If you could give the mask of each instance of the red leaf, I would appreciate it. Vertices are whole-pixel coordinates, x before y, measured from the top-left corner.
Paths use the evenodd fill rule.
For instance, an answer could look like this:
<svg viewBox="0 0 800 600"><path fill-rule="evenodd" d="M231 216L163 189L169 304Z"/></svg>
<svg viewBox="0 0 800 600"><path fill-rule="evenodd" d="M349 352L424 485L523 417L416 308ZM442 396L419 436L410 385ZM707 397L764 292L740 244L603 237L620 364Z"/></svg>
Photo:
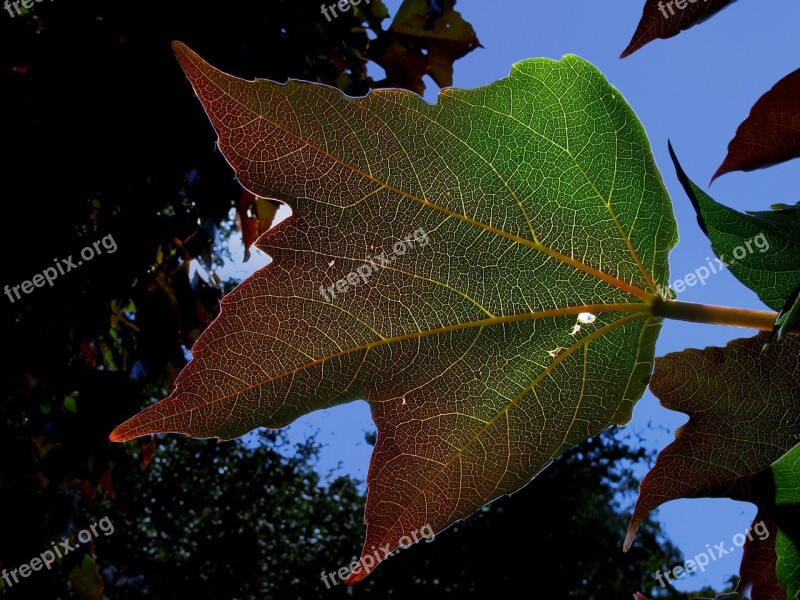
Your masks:
<svg viewBox="0 0 800 600"><path fill-rule="evenodd" d="M763 512L759 511L754 520L754 525L762 521L770 534L763 540L755 536L745 542L740 570L741 579L737 587L737 592L752 600L786 600L786 590L777 578L776 569L777 558L775 548L778 529L774 523L765 518Z"/></svg>
<svg viewBox="0 0 800 600"><path fill-rule="evenodd" d="M240 224L245 252L245 261L250 257L250 248L260 236L271 227L278 207L278 203L257 196L247 190L243 189L237 206L237 214Z"/></svg>
<svg viewBox="0 0 800 600"><path fill-rule="evenodd" d="M82 497L90 504L95 500L96 496L96 488L91 485L86 479L80 480L76 479L72 481L72 488L78 490Z"/></svg>
<svg viewBox="0 0 800 600"><path fill-rule="evenodd" d="M146 470L154 456L156 444L154 436L149 436L149 438L141 438L139 441L139 446L141 458L141 470Z"/></svg>
<svg viewBox="0 0 800 600"><path fill-rule="evenodd" d="M102 487L111 499L114 500L115 498L115 492L113 488L111 474L111 470L107 470L103 472L98 481L98 487Z"/></svg>
<svg viewBox="0 0 800 600"><path fill-rule="evenodd" d="M688 29L710 17L736 0L705 0L701 2L694 0L647 0L643 10L643 14L635 32L629 44L619 58L625 58L653 40L660 38L665 39L676 36L682 31ZM683 8L679 8L681 2L685 4Z"/></svg>
<svg viewBox="0 0 800 600"><path fill-rule="evenodd" d="M630 546L638 526L647 514L665 502L679 498L724 497L754 502L753 478L793 447L800 432L800 397L796 391L796 383L800 377L800 338L788 335L782 342L771 345L768 353L761 353L769 334L762 333L752 338L733 340L725 348L709 347L703 350L689 349L657 359L650 387L663 406L689 415L690 420L676 431L675 441L660 452L654 466L643 480L626 541L626 548Z"/></svg>
<svg viewBox="0 0 800 600"><path fill-rule="evenodd" d="M800 68L782 79L756 102L747 118L738 128L735 136L728 146L728 153L724 161L712 178L712 182L719 176L732 171L750 171L800 157Z"/></svg>

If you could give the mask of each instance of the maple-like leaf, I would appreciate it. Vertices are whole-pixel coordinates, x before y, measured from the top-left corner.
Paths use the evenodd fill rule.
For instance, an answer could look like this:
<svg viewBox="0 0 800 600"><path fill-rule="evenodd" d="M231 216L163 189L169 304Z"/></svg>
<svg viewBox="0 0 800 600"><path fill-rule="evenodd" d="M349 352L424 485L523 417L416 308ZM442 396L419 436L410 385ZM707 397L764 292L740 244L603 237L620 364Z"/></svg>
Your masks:
<svg viewBox="0 0 800 600"><path fill-rule="evenodd" d="M754 104L748 117L738 128L735 136L728 146L727 156L713 177L712 181L723 174L738 170L750 171L800 157L800 68L783 78L777 83Z"/></svg>
<svg viewBox="0 0 800 600"><path fill-rule="evenodd" d="M162 431L231 439L258 427L278 428L309 412L361 398L368 400L379 432L368 476L367 537L361 558L377 562L427 527L437 532L499 496L520 489L561 452L613 424L624 424L648 383L660 319L652 315L658 287L667 280L667 254L676 242L676 223L643 128L626 102L595 67L576 57L516 63L509 78L475 90L444 90L434 106L408 91L382 89L355 100L328 86L298 82L244 81L218 71L180 43L175 45L177 56L219 135L219 145L244 187L256 195L288 201L294 214L258 239L257 246L275 259L223 299L221 315L194 345L192 361L181 374L170 397L135 416L111 433L115 442ZM347 582L364 578L375 566L367 564Z"/></svg>
<svg viewBox="0 0 800 600"><path fill-rule="evenodd" d="M737 0L679 0L675 1L657 0L646 0L641 18L633 37L619 58L624 58L632 54L645 45L656 39L665 39L673 37L686 30L702 22Z"/></svg>
<svg viewBox="0 0 800 600"><path fill-rule="evenodd" d="M724 497L746 501L756 501L760 495L754 487L756 477L793 446L800 434L800 337L792 335L772 345L767 352L761 353L768 334L762 333L750 338L733 340L725 348L711 347L701 350L689 349L659 358L649 387L666 408L686 413L691 419L676 432L676 440L660 452L654 466L643 479L625 545L629 547L638 526L649 512L668 501L681 498Z"/></svg>

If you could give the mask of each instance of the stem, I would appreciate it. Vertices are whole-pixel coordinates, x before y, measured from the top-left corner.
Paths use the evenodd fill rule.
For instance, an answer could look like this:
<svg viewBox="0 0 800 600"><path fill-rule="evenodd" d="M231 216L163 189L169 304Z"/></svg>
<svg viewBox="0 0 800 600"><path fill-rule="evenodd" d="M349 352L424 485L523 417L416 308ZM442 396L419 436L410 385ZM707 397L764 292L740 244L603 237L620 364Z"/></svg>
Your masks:
<svg viewBox="0 0 800 600"><path fill-rule="evenodd" d="M732 326L769 331L773 329L777 313L767 311L763 311L707 305L668 300L657 297L654 302L652 308L654 316L691 322ZM796 334L800 333L800 327L796 327L790 332Z"/></svg>

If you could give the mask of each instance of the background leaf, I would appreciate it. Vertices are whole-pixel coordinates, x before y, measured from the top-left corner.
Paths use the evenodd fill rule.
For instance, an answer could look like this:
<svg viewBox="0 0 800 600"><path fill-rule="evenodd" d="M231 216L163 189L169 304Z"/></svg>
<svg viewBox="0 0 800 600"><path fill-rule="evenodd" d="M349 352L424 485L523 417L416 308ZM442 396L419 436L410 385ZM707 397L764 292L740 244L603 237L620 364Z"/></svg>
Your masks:
<svg viewBox="0 0 800 600"><path fill-rule="evenodd" d="M776 572L776 563L777 559L775 547L778 534L778 529L774 522L770 521L760 509L755 518L751 528L762 522L769 533L763 541L757 534L745 541L740 568L740 580L736 590L749 600L787 600L787 593L785 587L778 578Z"/></svg>
<svg viewBox="0 0 800 600"><path fill-rule="evenodd" d="M83 556L81 563L70 571L68 578L73 590L80 600L104 600L106 596L104 592L104 583L99 571L98 566L92 557L88 554Z"/></svg>
<svg viewBox="0 0 800 600"><path fill-rule="evenodd" d="M626 545L632 540L639 522L645 515L665 502L679 498L724 497L747 501L755 500L754 478L794 445L800 436L800 341L796 335L772 345L764 355L761 350L768 334L762 333L752 338L734 340L724 348L710 347L703 350L689 349L657 359L650 387L664 407L688 414L690 421L677 430L675 441L659 453L656 463L644 479L629 528Z"/></svg>
<svg viewBox="0 0 800 600"><path fill-rule="evenodd" d="M625 58L653 40L660 38L665 39L678 35L682 31L702 22L735 1L736 0L680 0L674 1L646 0L641 19L631 40L620 58ZM684 8L679 8L682 3Z"/></svg>
<svg viewBox="0 0 800 600"><path fill-rule="evenodd" d="M800 595L800 552L790 537L781 530L778 534L776 545L776 552L778 556L777 567L777 573L780 580L786 587L788 593L788 597L794 600Z"/></svg>
<svg viewBox="0 0 800 600"><path fill-rule="evenodd" d="M753 105L749 116L738 128L735 136L728 146L728 153L722 164L712 178L712 182L719 176L736 170L749 171L780 163L800 156L800 68L779 81Z"/></svg>
<svg viewBox="0 0 800 600"><path fill-rule="evenodd" d="M782 311L800 282L800 212L792 208L763 212L740 213L715 201L688 178L670 145L670 152L680 181L695 208L700 226L711 242L714 252L722 261L727 263L732 273L749 288L756 292L761 300L773 310Z"/></svg>
<svg viewBox="0 0 800 600"><path fill-rule="evenodd" d="M781 518L780 525L786 528L779 532L776 543L777 563L777 574L782 583L786 586L789 598L796 599L800 594L800 526L800 443L775 462L771 467L771 471L774 484L774 499L776 510Z"/></svg>
<svg viewBox="0 0 800 600"><path fill-rule="evenodd" d="M177 55L220 136L219 145L245 187L257 195L290 201L294 216L269 231L257 244L275 259L224 299L221 315L193 347L194 360L179 376L174 394L115 429L111 437L118 442L150 433L170 431L232 439L260 426L279 427L310 411L361 398L369 400L379 433L368 476L366 558L374 547L393 550L426 525L437 532L500 495L516 491L567 448L613 424L625 423L648 382L660 319L650 317L656 286L667 277L667 254L677 238L672 209L641 126L629 106L594 67L576 57L518 62L509 78L477 90L444 90L435 106L406 91L380 90L354 100L329 87L304 83L245 82L214 69L183 45L176 44ZM363 265L370 265L370 277L341 289L335 284ZM368 566L348 581L364 577L374 567Z"/></svg>
<svg viewBox="0 0 800 600"><path fill-rule="evenodd" d="M428 74L440 88L452 85L453 63L481 45L473 28L454 8L457 0L404 0L388 31L370 46L369 58L385 68L388 86L413 90L421 95L426 88L422 78Z"/></svg>
<svg viewBox="0 0 800 600"><path fill-rule="evenodd" d="M250 247L258 237L268 230L272 225L279 203L265 198L258 197L243 188L237 206L237 215L242 234L242 238L245 249L244 258L248 261L250 254Z"/></svg>

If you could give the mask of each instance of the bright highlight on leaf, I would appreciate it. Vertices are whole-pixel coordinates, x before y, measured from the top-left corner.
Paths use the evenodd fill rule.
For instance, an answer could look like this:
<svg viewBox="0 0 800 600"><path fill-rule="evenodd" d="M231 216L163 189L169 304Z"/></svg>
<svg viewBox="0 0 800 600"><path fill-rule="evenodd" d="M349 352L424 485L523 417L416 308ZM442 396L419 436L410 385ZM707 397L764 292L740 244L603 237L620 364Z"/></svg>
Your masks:
<svg viewBox="0 0 800 600"><path fill-rule="evenodd" d="M521 488L561 452L613 424L625 424L649 380L660 319L652 315L658 287L667 281L667 255L678 237L670 203L639 120L621 96L594 67L577 57L516 63L509 78L475 90L445 89L434 106L409 91L379 90L356 100L326 86L297 82L243 81L214 69L180 43L175 52L218 133L220 147L244 186L256 196L279 198L291 205L294 215L262 236L256 244L275 259L224 298L221 315L194 345L192 362L180 373L174 394L124 423L111 434L115 442L162 431L230 440L258 427L278 428L309 412L361 398L368 400L379 433L369 472L364 554L397 549L403 537L428 525L438 532L499 496ZM398 245L413 231L426 231L427 245L400 252ZM367 263L370 278L335 286ZM350 577L350 584L368 575L370 568Z"/></svg>

